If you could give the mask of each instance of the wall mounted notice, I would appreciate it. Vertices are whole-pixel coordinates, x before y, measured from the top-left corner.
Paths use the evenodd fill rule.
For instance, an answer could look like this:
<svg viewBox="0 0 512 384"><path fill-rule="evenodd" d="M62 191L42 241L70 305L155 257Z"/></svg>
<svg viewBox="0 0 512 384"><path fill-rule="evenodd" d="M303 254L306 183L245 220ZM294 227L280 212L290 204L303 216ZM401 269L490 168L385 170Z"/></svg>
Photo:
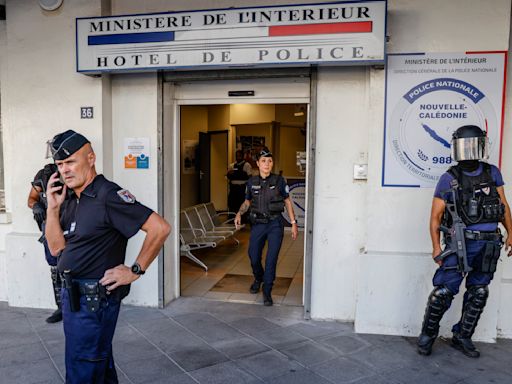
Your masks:
<svg viewBox="0 0 512 384"><path fill-rule="evenodd" d="M149 169L149 163L150 143L149 138L124 138L124 168L143 169Z"/></svg>
<svg viewBox="0 0 512 384"><path fill-rule="evenodd" d="M319 4L276 5L272 6L184 11L164 13L82 18L76 18L77 71L93 73L116 71L127 71L169 69L199 69L245 65L259 65L264 66L354 63L359 64L384 63L386 0L371 0L367 1L341 1Z"/></svg>
<svg viewBox="0 0 512 384"><path fill-rule="evenodd" d="M451 139L453 131L464 125L476 125L487 131L490 144L489 161L494 164L501 164L501 136L503 127L506 60L506 52L465 52L467 53L413 54L389 54L387 61L385 127L382 181L382 186L409 187L434 187L440 177L453 163L451 156Z"/></svg>
<svg viewBox="0 0 512 384"><path fill-rule="evenodd" d="M295 215L296 222L299 228L304 228L305 222L305 215L306 193L306 186L304 178L286 178L290 196ZM282 215L286 222L287 226L291 226L290 219L288 215L286 208L282 214Z"/></svg>

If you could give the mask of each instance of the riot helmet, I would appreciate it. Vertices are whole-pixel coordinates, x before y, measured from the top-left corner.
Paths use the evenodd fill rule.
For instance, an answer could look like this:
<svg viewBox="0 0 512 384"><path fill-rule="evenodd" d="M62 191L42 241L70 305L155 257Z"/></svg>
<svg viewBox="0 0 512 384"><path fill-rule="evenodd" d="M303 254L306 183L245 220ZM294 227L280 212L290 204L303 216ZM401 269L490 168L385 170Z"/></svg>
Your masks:
<svg viewBox="0 0 512 384"><path fill-rule="evenodd" d="M486 135L486 132L477 126L473 125L466 125L457 129L453 134L451 144L451 154L454 161L481 160L488 158L488 139Z"/></svg>

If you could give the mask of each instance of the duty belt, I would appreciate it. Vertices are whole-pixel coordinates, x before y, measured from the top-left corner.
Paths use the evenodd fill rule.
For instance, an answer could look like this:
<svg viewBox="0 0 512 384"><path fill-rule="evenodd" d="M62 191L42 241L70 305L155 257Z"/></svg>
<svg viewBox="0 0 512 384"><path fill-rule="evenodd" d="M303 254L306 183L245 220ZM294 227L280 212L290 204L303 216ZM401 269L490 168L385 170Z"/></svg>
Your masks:
<svg viewBox="0 0 512 384"><path fill-rule="evenodd" d="M481 231L469 230L465 230L465 238L471 240L475 240L496 241L501 240L501 233L498 231Z"/></svg>

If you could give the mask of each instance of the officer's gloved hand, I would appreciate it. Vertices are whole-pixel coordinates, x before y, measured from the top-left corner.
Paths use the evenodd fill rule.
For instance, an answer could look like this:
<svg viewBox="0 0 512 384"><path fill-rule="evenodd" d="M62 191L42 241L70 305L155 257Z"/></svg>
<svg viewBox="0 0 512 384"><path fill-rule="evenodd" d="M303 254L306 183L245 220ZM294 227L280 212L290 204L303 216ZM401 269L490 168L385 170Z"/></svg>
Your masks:
<svg viewBox="0 0 512 384"><path fill-rule="evenodd" d="M37 202L33 205L32 209L35 221L38 223L42 223L46 218L46 210L44 206L41 202Z"/></svg>

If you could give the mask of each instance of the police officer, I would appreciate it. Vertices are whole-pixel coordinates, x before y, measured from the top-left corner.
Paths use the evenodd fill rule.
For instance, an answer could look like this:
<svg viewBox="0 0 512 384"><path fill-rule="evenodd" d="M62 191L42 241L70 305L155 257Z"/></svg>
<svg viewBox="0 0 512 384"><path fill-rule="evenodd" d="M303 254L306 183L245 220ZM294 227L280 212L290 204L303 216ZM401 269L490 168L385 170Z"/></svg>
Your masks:
<svg viewBox="0 0 512 384"><path fill-rule="evenodd" d="M466 276L466 291L464 295L462 314L459 322L452 327L452 345L469 357L479 357L480 353L473 343L471 339L484 308L489 294L488 286L493 278L502 245L502 238L498 226L501 221L507 232L505 246L508 256L512 256L512 222L510 209L505 196L502 176L498 168L480 160L487 158L488 144L486 133L476 126L468 125L461 127L454 132L452 140L452 158L458 163L442 175L435 190L431 212L430 227L433 249L432 255L439 266L433 278L434 287L428 299L421 332L417 342L419 354L429 355L439 330L439 324L443 315L449 308L454 296L458 293L461 282ZM463 269L457 253L448 253L457 248L456 232L453 231L455 219L459 222L458 218L462 219L461 225L466 249L467 274ZM449 250L445 259L441 260L440 228L444 229L446 246Z"/></svg>
<svg viewBox="0 0 512 384"><path fill-rule="evenodd" d="M62 320L61 302L60 298L61 284L60 276L57 270L57 258L53 257L50 252L44 234L44 230L46 218L46 187L50 177L57 169L56 165L49 163L37 172L33 180L32 185L28 198L28 206L33 212L33 217L43 235L38 240L43 244L46 260L50 268L54 296L57 308L45 321L49 323L56 323Z"/></svg>
<svg viewBox="0 0 512 384"><path fill-rule="evenodd" d="M271 173L273 165L273 157L268 148L264 148L257 154L257 164L259 171L259 175L251 177L247 183L245 200L241 206L235 218L235 224L240 227L242 215L250 209L249 217L251 224L251 231L248 251L254 277L254 281L250 288L250 293L258 293L263 283L263 297L265 306L274 305L271 293L275 277L278 257L283 238L284 226L281 214L285 206L292 224L291 234L294 241L298 236L298 228L289 194L289 190L283 177ZM264 270L261 262L263 249L266 241L269 241Z"/></svg>
<svg viewBox="0 0 512 384"><path fill-rule="evenodd" d="M142 276L157 255L170 231L170 227L164 219L150 209L139 203L131 193L96 173L95 166L96 157L89 141L84 136L69 130L55 136L51 144L54 159L65 186L55 186L60 176L55 172L49 179L47 191L48 200L46 234L51 254L58 257L58 270L63 274L62 307L66 349L65 359L66 369L66 383L118 383L112 352L112 341L122 300L128 293L130 284ZM140 230L146 232L145 240L134 264L130 267L124 265L127 240ZM68 188L74 193L68 200L63 199Z"/></svg>
<svg viewBox="0 0 512 384"><path fill-rule="evenodd" d="M227 175L229 182L228 207L230 212L236 212L245 199L245 190L247 181L252 174L252 168L250 164L243 159L243 151L237 149L236 154L236 161L230 165Z"/></svg>

